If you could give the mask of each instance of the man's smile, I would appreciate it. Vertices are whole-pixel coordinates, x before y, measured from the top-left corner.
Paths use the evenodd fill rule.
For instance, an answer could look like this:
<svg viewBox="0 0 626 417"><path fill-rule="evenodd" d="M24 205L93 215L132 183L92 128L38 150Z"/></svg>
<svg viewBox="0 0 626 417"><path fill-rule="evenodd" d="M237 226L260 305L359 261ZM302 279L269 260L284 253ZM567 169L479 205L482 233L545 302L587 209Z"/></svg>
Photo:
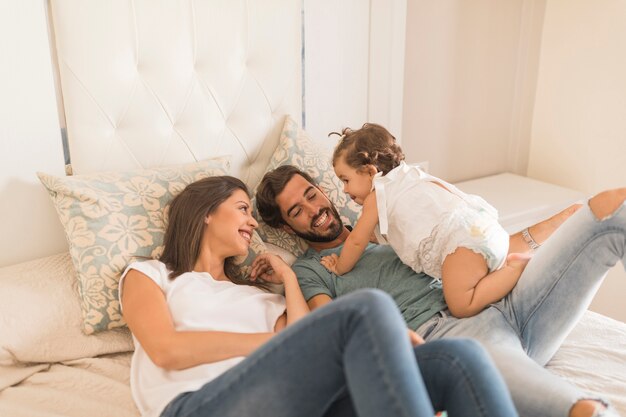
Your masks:
<svg viewBox="0 0 626 417"><path fill-rule="evenodd" d="M325 209L313 222L313 227L319 227L327 221L329 217L328 213Z"/></svg>

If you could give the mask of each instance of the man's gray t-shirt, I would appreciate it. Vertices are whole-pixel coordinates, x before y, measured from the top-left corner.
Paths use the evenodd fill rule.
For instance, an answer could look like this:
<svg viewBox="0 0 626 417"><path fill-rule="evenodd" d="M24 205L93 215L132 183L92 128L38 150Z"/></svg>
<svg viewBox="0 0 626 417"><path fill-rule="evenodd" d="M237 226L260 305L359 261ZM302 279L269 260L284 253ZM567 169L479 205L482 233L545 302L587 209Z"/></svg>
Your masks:
<svg viewBox="0 0 626 417"><path fill-rule="evenodd" d="M432 285L434 279L423 273L418 274L400 260L390 246L370 244L366 249L354 268L349 272L341 276L328 272L320 263L321 257L340 252L343 244L336 248L323 250L320 252L310 249L295 261L292 267L297 276L304 296L307 301L316 295L325 294L333 298L343 295L362 288L376 288L384 291L392 296L399 308L409 328L416 329L439 311L444 310L446 306L441 289L436 285Z"/></svg>

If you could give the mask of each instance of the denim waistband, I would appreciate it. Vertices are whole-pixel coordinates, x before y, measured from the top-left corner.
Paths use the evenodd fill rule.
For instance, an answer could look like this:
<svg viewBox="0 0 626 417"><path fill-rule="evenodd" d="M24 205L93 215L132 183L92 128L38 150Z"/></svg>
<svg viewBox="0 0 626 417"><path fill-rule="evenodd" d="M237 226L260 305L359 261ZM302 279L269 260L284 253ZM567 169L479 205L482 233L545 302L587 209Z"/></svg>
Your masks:
<svg viewBox="0 0 626 417"><path fill-rule="evenodd" d="M422 338L426 339L432 332L436 327L439 322L443 319L451 316L449 309L445 309L438 312L429 319L415 330Z"/></svg>

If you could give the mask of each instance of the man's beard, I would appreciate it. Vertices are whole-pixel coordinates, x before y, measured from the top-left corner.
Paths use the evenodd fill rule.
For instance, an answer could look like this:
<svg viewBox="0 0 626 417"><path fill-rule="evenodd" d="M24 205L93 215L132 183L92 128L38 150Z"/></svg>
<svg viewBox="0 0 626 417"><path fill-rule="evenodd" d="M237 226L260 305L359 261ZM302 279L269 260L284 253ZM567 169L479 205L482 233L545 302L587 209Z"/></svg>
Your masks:
<svg viewBox="0 0 626 417"><path fill-rule="evenodd" d="M326 211L328 212L328 215L332 217L335 221L332 226L328 231L328 235L321 235L310 232L300 232L294 229L292 229L295 234L299 237L307 241L312 242L316 242L321 243L330 242L334 240L340 235L343 230L343 224L341 220L340 216L337 210L333 205L328 209L324 210L316 217L312 223L321 215Z"/></svg>

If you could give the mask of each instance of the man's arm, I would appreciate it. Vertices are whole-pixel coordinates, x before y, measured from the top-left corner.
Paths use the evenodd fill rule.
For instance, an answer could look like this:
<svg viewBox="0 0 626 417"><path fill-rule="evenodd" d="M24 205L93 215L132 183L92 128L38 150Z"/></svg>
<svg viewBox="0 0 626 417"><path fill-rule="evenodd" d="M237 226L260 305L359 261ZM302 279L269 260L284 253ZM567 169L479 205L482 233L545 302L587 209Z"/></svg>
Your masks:
<svg viewBox="0 0 626 417"><path fill-rule="evenodd" d="M319 294L309 299L307 303L311 311L324 305L332 301L332 298L325 294Z"/></svg>

